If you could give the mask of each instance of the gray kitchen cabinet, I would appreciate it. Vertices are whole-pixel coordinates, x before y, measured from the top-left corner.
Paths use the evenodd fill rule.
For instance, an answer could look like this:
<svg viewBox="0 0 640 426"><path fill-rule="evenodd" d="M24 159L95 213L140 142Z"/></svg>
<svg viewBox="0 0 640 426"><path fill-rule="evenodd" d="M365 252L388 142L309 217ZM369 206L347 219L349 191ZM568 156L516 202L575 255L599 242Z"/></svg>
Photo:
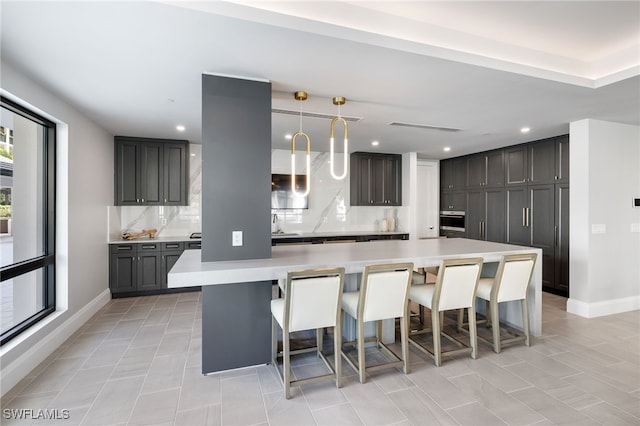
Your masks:
<svg viewBox="0 0 640 426"><path fill-rule="evenodd" d="M528 160L529 164L528 171L528 179L527 183L531 185L544 184L554 184L556 173L555 153L556 147L555 138L529 144L528 149Z"/></svg>
<svg viewBox="0 0 640 426"><path fill-rule="evenodd" d="M401 169L402 159L401 155L389 154L367 153L358 152L351 154L351 178L351 206L402 206L402 174Z"/></svg>
<svg viewBox="0 0 640 426"><path fill-rule="evenodd" d="M467 192L467 209L466 222L465 226L467 238L497 242L505 242L505 215L506 211L505 202L505 190L501 188L472 191Z"/></svg>
<svg viewBox="0 0 640 426"><path fill-rule="evenodd" d="M148 291L158 290L163 287L162 278L162 267L160 247L158 243L144 243L138 244L137 251L137 276L136 291Z"/></svg>
<svg viewBox="0 0 640 426"><path fill-rule="evenodd" d="M441 193L440 203L442 211L467 211L467 195L466 191L447 191Z"/></svg>
<svg viewBox="0 0 640 426"><path fill-rule="evenodd" d="M517 146L511 147L504 150L505 174L505 185L522 185L527 183L529 175L528 172L528 145L519 145Z"/></svg>
<svg viewBox="0 0 640 426"><path fill-rule="evenodd" d="M500 187L504 186L504 169L503 150L491 151L484 153L474 155L467 157L466 186L468 190L487 187Z"/></svg>
<svg viewBox="0 0 640 426"><path fill-rule="evenodd" d="M568 294L569 290L569 195L570 191L569 184L555 184L555 225L554 229L555 249L555 275L553 284L553 288L562 294Z"/></svg>
<svg viewBox="0 0 640 426"><path fill-rule="evenodd" d="M114 297L131 296L161 293L171 291L193 291L194 287L183 290L167 289L167 274L173 266L185 249L200 248L200 241L187 241L167 242L147 241L116 244L110 245L110 289Z"/></svg>
<svg viewBox="0 0 640 426"><path fill-rule="evenodd" d="M556 168L556 183L569 183L569 135L564 135L556 138L555 160Z"/></svg>
<svg viewBox="0 0 640 426"><path fill-rule="evenodd" d="M516 187L510 187L505 189L506 201L506 219L507 217L506 241L508 244L523 245L529 245L531 239L529 229L527 225L527 208L529 207L527 186L520 186Z"/></svg>
<svg viewBox="0 0 640 426"><path fill-rule="evenodd" d="M161 256L160 245L157 243L137 243L135 244L119 244L111 246L110 277L110 287L113 294L120 293L138 292L162 289L161 274Z"/></svg>
<svg viewBox="0 0 640 426"><path fill-rule="evenodd" d="M568 181L569 161L568 134L557 137L521 145L505 149L505 179L507 185L520 185L524 184L533 185L542 184L563 183Z"/></svg>
<svg viewBox="0 0 640 426"><path fill-rule="evenodd" d="M137 289L137 278L136 257L138 256L133 253L133 248L130 244L126 252L118 252L110 254L110 289L113 294L122 293L135 292Z"/></svg>
<svg viewBox="0 0 640 426"><path fill-rule="evenodd" d="M507 243L541 248L543 253L542 259L538 259L543 265L543 287L553 288L555 269L554 263L555 259L554 229L555 223L555 196L554 185L548 184L546 185L535 185L506 188L507 202Z"/></svg>
<svg viewBox="0 0 640 426"><path fill-rule="evenodd" d="M444 160L440 162L440 182L441 190L461 190L465 188L467 184L467 164L466 160L463 156L462 158L456 158L448 160Z"/></svg>
<svg viewBox="0 0 640 426"><path fill-rule="evenodd" d="M162 243L161 266L161 278L162 288L167 288L167 275L178 259L183 252L185 247L183 242L166 242Z"/></svg>
<svg viewBox="0 0 640 426"><path fill-rule="evenodd" d="M163 170L164 176L163 185L164 183L162 205L188 205L188 191L189 173L188 168L189 154L188 144L185 140L180 142L169 142L165 143L163 152L164 164Z"/></svg>
<svg viewBox="0 0 640 426"><path fill-rule="evenodd" d="M441 210L457 210L466 212L466 237L542 248L543 289L568 297L569 279L569 214L568 210L569 178L569 139L568 134L552 138L442 161L441 166ZM466 190L452 191L455 163L466 163Z"/></svg>
<svg viewBox="0 0 640 426"><path fill-rule="evenodd" d="M115 205L188 205L188 141L183 141L115 136L115 143Z"/></svg>
<svg viewBox="0 0 640 426"><path fill-rule="evenodd" d="M531 239L530 246L542 249L542 282L543 288L554 288L555 264L555 250L554 237L555 215L555 192L553 183L545 185L533 185L528 187L530 203L529 217L528 221L531 234Z"/></svg>

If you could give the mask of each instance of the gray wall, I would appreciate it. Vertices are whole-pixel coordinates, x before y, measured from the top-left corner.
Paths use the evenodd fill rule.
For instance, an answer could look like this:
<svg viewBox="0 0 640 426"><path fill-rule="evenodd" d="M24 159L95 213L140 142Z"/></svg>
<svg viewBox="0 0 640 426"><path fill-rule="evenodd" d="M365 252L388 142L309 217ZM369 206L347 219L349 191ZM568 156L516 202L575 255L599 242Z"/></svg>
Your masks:
<svg viewBox="0 0 640 426"><path fill-rule="evenodd" d="M202 81L202 261L216 261L271 258L270 214L271 150L271 83L204 74ZM232 246L232 231L243 231L243 245L239 247Z"/></svg>
<svg viewBox="0 0 640 426"><path fill-rule="evenodd" d="M108 279L108 248L106 235L107 223L107 206L113 202L113 136L92 121L80 111L28 77L3 59L1 63L2 89L19 99L22 104L29 104L58 125L57 144L56 217L56 303L57 311L3 348L0 358L3 394L58 347L103 305L109 300Z"/></svg>

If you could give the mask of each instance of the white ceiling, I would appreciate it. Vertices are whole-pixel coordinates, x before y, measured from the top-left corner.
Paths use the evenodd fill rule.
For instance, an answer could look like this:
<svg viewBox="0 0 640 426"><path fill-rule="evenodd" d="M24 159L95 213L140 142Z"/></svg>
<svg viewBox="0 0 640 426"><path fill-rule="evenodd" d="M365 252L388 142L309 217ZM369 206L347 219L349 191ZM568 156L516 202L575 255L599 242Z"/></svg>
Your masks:
<svg viewBox="0 0 640 426"><path fill-rule="evenodd" d="M399 153L416 151L421 157L444 158L567 133L571 121L590 118L640 125L640 1L437 2L329 1L249 2L189 1L141 2L30 2L1 0L0 7L1 58L81 110L114 135L123 135L201 140L201 73L212 73L270 80L273 88L273 108L328 114L338 113L330 98L343 95L348 101L341 109L342 115L363 118L349 125L350 149ZM299 117L273 113L272 147L286 149L291 145L283 136L299 129ZM313 151L328 150L329 120L305 117L302 128L311 135ZM392 121L456 129L460 131L434 130L389 126ZM306 90L310 98L302 103L295 101L293 91ZM175 132L177 123L187 127L184 133ZM525 125L532 129L526 136L518 130ZM380 140L379 147L370 146L372 140Z"/></svg>

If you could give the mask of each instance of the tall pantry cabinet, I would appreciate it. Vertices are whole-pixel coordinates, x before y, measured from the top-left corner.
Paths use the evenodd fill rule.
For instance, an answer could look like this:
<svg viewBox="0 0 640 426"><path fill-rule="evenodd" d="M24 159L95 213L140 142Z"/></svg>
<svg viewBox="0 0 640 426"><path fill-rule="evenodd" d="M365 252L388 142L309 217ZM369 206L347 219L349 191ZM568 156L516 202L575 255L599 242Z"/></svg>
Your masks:
<svg viewBox="0 0 640 426"><path fill-rule="evenodd" d="M543 290L568 296L569 286L569 143L568 134L556 137L444 161L441 169L447 172L466 158L466 210L466 238L477 239L542 248ZM450 189L441 187L443 200L450 196ZM440 179L450 180L450 175ZM457 191L462 191L458 184Z"/></svg>

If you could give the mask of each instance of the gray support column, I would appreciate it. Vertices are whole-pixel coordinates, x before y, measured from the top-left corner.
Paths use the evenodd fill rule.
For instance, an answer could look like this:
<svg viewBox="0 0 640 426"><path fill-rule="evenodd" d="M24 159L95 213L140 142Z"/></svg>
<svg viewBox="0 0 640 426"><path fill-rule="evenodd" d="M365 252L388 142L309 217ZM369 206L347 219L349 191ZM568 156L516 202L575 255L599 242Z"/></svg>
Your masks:
<svg viewBox="0 0 640 426"><path fill-rule="evenodd" d="M202 262L271 258L270 198L271 188L271 84L266 82L202 74ZM270 362L271 322L270 306L271 281L203 286L202 373L207 373ZM233 231L242 231L242 246L232 245Z"/></svg>
<svg viewBox="0 0 640 426"><path fill-rule="evenodd" d="M271 258L270 204L271 160L271 84L266 82L202 74L202 262ZM232 246L232 235L234 231L242 231L242 246Z"/></svg>

